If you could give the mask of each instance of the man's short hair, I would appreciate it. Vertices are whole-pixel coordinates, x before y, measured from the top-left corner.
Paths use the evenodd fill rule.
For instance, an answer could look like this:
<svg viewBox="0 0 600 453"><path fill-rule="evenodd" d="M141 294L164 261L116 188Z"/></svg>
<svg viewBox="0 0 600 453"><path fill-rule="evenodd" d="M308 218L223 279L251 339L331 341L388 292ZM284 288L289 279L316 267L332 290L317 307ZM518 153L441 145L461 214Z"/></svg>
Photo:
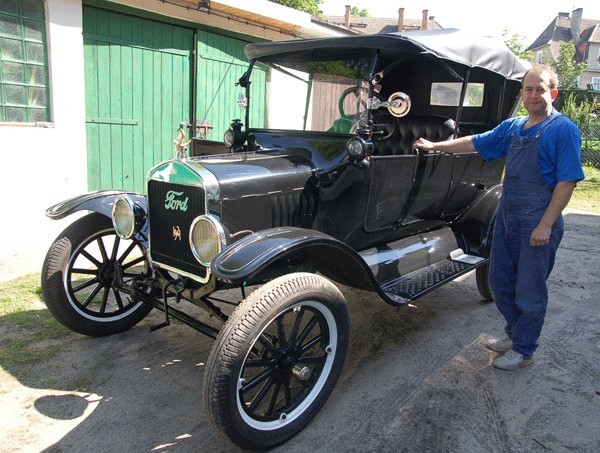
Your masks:
<svg viewBox="0 0 600 453"><path fill-rule="evenodd" d="M549 74L550 78L549 89L557 89L559 82L558 77L553 67L549 65L545 64L536 64L526 72L522 80L523 83L529 73L533 71L533 72L540 73L546 70Z"/></svg>

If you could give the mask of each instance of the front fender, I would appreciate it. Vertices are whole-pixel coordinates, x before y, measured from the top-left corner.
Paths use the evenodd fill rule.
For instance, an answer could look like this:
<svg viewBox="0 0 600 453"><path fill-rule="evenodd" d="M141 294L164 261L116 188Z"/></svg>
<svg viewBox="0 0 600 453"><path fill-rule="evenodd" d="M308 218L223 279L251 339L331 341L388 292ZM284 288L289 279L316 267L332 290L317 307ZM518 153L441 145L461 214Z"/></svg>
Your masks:
<svg viewBox="0 0 600 453"><path fill-rule="evenodd" d="M112 217L112 207L117 196L122 195L127 195L147 212L147 196L133 192L113 190L103 190L76 196L60 202L50 207L46 211L46 216L54 220L58 220L68 216L78 211L84 210L98 212L110 218Z"/></svg>
<svg viewBox="0 0 600 453"><path fill-rule="evenodd" d="M365 261L351 248L342 242L320 232L293 227L280 227L263 230L250 235L236 242L216 256L211 263L211 271L218 278L230 283L239 284L256 276L268 267L282 260L300 260L332 280L362 289L379 291L379 287Z"/></svg>

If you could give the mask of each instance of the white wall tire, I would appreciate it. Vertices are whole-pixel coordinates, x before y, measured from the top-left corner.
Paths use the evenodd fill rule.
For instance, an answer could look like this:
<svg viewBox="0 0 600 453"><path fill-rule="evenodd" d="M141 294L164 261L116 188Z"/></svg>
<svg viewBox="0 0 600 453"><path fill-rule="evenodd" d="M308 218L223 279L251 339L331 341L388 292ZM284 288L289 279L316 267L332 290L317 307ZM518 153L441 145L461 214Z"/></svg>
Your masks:
<svg viewBox="0 0 600 453"><path fill-rule="evenodd" d="M322 407L332 390L342 370L348 346L349 320L347 306L341 292L325 278L312 274L297 273L275 279L257 290L241 303L222 330L213 347L204 379L205 403L209 419L223 436L241 448L262 449L274 447L300 432Z"/></svg>

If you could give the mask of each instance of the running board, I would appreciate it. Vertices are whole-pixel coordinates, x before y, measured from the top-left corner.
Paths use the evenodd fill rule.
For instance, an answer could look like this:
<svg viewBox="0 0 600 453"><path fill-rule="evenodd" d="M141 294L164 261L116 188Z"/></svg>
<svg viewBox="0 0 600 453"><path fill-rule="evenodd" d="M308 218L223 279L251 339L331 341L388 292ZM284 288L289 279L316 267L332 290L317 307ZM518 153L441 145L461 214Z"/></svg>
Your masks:
<svg viewBox="0 0 600 453"><path fill-rule="evenodd" d="M407 304L414 300L460 276L486 263L487 259L471 255L465 254L459 249L452 252L449 258L398 278L389 281L382 284L381 288L389 298L398 304Z"/></svg>

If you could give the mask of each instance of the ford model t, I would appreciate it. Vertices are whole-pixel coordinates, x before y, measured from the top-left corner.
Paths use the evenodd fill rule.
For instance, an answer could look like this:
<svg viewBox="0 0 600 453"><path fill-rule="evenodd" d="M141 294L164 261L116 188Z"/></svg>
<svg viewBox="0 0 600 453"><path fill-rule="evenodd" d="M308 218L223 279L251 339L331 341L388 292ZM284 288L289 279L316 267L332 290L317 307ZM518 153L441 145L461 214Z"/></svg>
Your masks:
<svg viewBox="0 0 600 453"><path fill-rule="evenodd" d="M147 173L147 194L112 191L93 192L61 202L47 210L49 218L62 218L77 211L91 211L71 224L52 244L42 270L43 297L50 311L63 325L82 334L98 336L121 332L141 321L153 308L164 311L164 321L152 329L166 326L174 318L215 339L204 376L204 401L208 418L221 434L242 448L268 448L285 441L302 430L323 405L339 377L347 352L350 326L346 301L333 282L369 290L391 305L402 306L474 269L480 293L490 299L487 274L493 220L501 192L502 162L485 162L476 154L417 153L411 145L421 136L436 142L487 130L513 114L518 104L520 83L526 68L500 40L469 36L455 30L431 31L250 44L245 50L251 64L239 80L240 98L246 117L233 120L223 143L195 139L189 153L157 165ZM229 303L219 294L239 288L241 297ZM253 96L253 84L266 86L266 96Z"/></svg>

